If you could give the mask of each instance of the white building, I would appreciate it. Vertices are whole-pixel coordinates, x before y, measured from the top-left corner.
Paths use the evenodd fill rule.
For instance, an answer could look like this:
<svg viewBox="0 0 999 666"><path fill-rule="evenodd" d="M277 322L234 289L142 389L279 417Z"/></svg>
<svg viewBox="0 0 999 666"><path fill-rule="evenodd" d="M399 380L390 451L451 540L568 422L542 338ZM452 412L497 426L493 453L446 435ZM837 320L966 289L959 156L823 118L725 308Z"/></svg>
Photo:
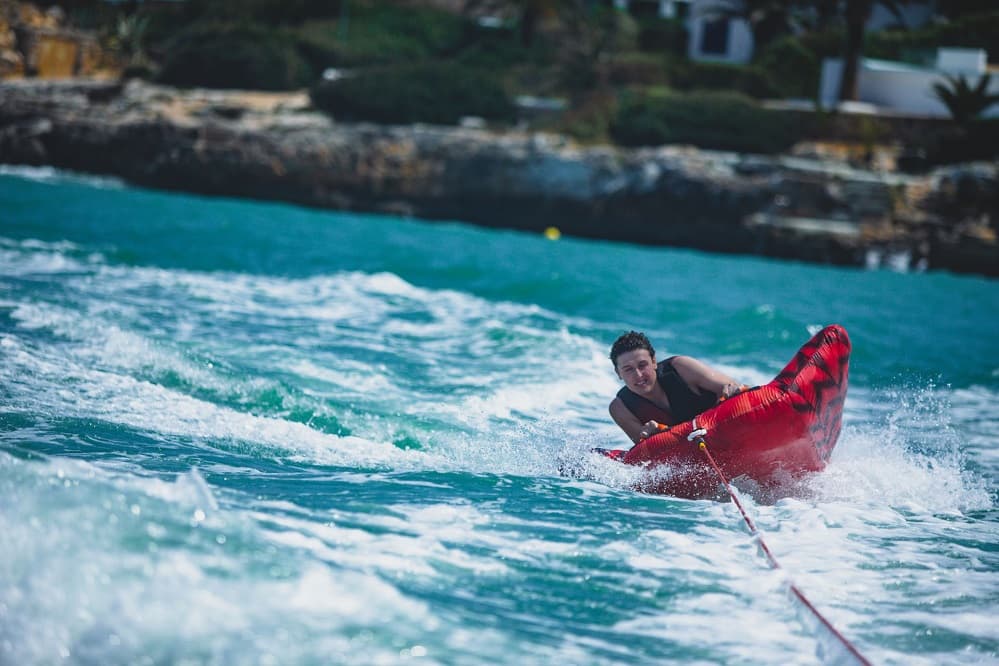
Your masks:
<svg viewBox="0 0 999 666"><path fill-rule="evenodd" d="M720 16L717 12L718 0L695 0L691 5L687 23L689 33L688 56L691 60L740 64L749 62L753 56L754 42L749 22L743 19Z"/></svg>
<svg viewBox="0 0 999 666"><path fill-rule="evenodd" d="M931 68L916 67L901 63L871 59L862 59L858 72L858 103L869 106L871 111L886 111L935 117L950 117L948 109L933 93L933 84L939 82L946 84L946 76L964 76L971 86L978 84L988 71L985 51L980 49L940 48L938 52L935 66ZM822 105L828 108L837 105L843 64L841 59L827 59L823 62L819 94ZM999 93L999 77L990 81L989 91L993 93ZM983 114L987 116L999 116L999 105L994 105Z"/></svg>
<svg viewBox="0 0 999 666"><path fill-rule="evenodd" d="M666 18L676 18L685 19L689 31L688 56L694 61L708 61L744 64L752 59L754 51L753 37L749 22L740 18L722 16L718 8L723 5L738 9L741 0L615 0L615 6L634 12L639 4L655 3L659 5L659 16ZM902 5L900 18L881 4L876 5L866 25L868 32L898 25L917 27L925 24L934 17L936 3L931 0L922 0Z"/></svg>

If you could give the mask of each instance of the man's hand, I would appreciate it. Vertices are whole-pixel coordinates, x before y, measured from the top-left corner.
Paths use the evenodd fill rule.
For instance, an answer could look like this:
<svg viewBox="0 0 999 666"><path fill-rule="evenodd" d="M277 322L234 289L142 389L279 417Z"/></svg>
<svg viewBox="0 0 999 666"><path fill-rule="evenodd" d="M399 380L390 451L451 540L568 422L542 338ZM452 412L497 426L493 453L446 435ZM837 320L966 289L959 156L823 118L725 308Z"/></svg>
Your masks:
<svg viewBox="0 0 999 666"><path fill-rule="evenodd" d="M659 423L654 420L649 420L643 427L640 433L640 440L643 440L660 431L668 429L668 426Z"/></svg>
<svg viewBox="0 0 999 666"><path fill-rule="evenodd" d="M738 385L734 383L726 383L722 389L722 393L720 397L720 401L730 398L740 393L748 388L746 385Z"/></svg>

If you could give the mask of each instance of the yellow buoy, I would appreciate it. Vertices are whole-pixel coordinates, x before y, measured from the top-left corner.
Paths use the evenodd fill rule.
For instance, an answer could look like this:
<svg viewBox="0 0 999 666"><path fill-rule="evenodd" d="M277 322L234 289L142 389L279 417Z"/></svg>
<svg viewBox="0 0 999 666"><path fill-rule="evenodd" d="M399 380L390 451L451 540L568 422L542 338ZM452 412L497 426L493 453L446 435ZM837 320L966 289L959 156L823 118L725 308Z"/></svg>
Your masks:
<svg viewBox="0 0 999 666"><path fill-rule="evenodd" d="M562 236L560 231L557 227L551 226L546 228L544 232L545 237L550 240L557 240Z"/></svg>

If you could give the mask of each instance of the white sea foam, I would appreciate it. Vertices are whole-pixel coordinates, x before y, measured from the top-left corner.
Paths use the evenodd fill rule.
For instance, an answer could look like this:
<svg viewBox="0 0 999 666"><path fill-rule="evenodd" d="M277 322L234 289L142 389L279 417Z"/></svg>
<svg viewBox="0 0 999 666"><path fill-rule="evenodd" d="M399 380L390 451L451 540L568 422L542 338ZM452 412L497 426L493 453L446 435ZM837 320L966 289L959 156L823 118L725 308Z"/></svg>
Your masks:
<svg viewBox="0 0 999 666"><path fill-rule="evenodd" d="M828 470L805 481L800 497L763 504L747 493L742 500L785 570L771 572L733 504L643 496L628 490L642 471L588 453L589 447L622 445L627 441L606 415L607 402L619 385L606 358L605 325L527 303L497 301L452 289L423 288L393 273L345 271L294 277L118 265L71 242L0 239L0 420L8 427L0 459L0 566L0 663L394 663L415 658L432 663L824 662L825 641L784 591L791 580L876 663L980 662L995 658L996 631L988 621L997 597L994 518L991 475L996 405L990 386L887 392L852 386L842 436ZM778 369L726 359L720 369L747 384L765 383ZM560 454L583 467L585 479L558 478ZM804 325L776 324L766 334L790 341ZM353 437L327 434L343 426Z"/></svg>
<svg viewBox="0 0 999 666"><path fill-rule="evenodd" d="M263 513L255 515L264 527L263 536L282 547L308 552L310 557L351 570L375 572L383 576L434 576L444 567L465 571L474 576L502 576L508 569L503 563L491 557L472 555L466 550L478 542L476 528L490 521L479 510L467 505L398 506L386 507L388 513L366 515L365 520L369 530L338 526L336 519L324 524L317 524L314 520ZM370 526L379 528L380 533L371 533ZM497 535L486 532L486 540Z"/></svg>
<svg viewBox="0 0 999 666"><path fill-rule="evenodd" d="M260 577L240 565L238 552L230 556L205 527L187 526L185 518L161 530L168 545L170 531L190 530L188 549L165 548L132 553L125 547L144 516L110 522L103 510L85 506L62 514L63 520L49 520L45 550L23 522L14 524L0 517L5 532L16 537L5 550L3 620L0 624L0 649L5 663L48 663L63 659L88 663L193 660L284 662L288 659L312 661L334 657L348 661L392 662L399 649L379 634L386 625L395 627L393 634L416 646L433 635L441 625L423 603L404 594L377 575L349 569L334 572L320 563L284 558L285 576ZM295 618L293 632L286 631L287 619L275 625L275 618ZM352 642L351 636L368 631L368 642ZM84 539L77 535L81 527L88 530ZM19 567L18 575L9 575L11 566Z"/></svg>
<svg viewBox="0 0 999 666"><path fill-rule="evenodd" d="M809 482L809 486L819 497L834 500L876 501L892 506L909 506L936 513L957 512L990 508L992 502L986 481L967 467L965 442L950 424L969 421L959 410L969 408L978 411L987 419L992 406L973 406L975 401L946 389L926 388L916 393L902 392L894 396L874 395L867 391L853 391L848 399L843 429L828 468ZM955 403L970 406L955 409L951 407Z"/></svg>
<svg viewBox="0 0 999 666"><path fill-rule="evenodd" d="M905 444L880 440L876 431L861 431L849 429L843 433L835 454L828 468L809 482L809 486L819 497L835 500L878 501L894 506L907 506L936 513L957 512L989 508L992 504L985 482L966 470L958 460L911 452Z"/></svg>
<svg viewBox="0 0 999 666"><path fill-rule="evenodd" d="M301 359L293 363L289 368L298 376L309 379L318 380L328 385L340 395L347 394L368 395L379 392L391 390L392 384L386 374L374 371L369 365L347 359L341 360L338 368L321 366L307 359Z"/></svg>
<svg viewBox="0 0 999 666"><path fill-rule="evenodd" d="M282 516L279 512L255 513L212 502L213 510L207 517L189 509L203 506L211 491L197 471L180 474L174 482L133 476L81 461L55 459L43 464L20 461L0 451L0 498L8 505L13 498L24 513L0 513L0 540L6 556L0 566L0 587L4 592L0 612L0 651L6 663L39 663L61 658L89 661L135 661L144 655L168 661L183 655L214 655L212 659L255 659L268 650L279 664L285 659L313 661L339 654L343 660L394 663L400 637L410 646L450 644L460 652L471 645L461 633L446 629L426 604L402 592L388 580L395 575L435 575L439 566L466 568L477 574L501 574L506 567L487 557L475 557L444 542L465 536L463 525L483 522L474 508L423 507L410 514L417 523L402 521L399 532L378 533ZM273 574L262 576L242 563L247 556L268 564ZM45 525L20 519L37 513L49 516ZM148 547L135 553L126 545L138 539ZM238 638L248 631L257 638L243 647ZM481 632L487 642L500 640L491 631ZM426 527L444 529L436 537ZM349 638L367 633L362 642ZM276 616L284 619L274 630ZM169 645L185 645L179 652Z"/></svg>
<svg viewBox="0 0 999 666"><path fill-rule="evenodd" d="M27 245L14 249L0 243L0 277L21 277L67 273L77 273L87 271L89 263L95 263L100 260L100 255L92 255L89 261L85 263L78 258L65 253L67 248L49 247L28 252L22 249Z"/></svg>
<svg viewBox="0 0 999 666"><path fill-rule="evenodd" d="M530 316L547 316L535 306L494 305L454 292L436 292L415 288L394 276L350 274L294 281L250 276L217 276L151 269L126 269L103 267L101 285L116 290L105 297L116 304L115 321L137 318L143 303L128 304L121 297L154 287L170 291L182 290L175 297L196 296L188 315L197 318L220 315L301 317L314 324L331 323L354 327L355 309L369 319L393 322L386 296L414 298L419 302L391 306L407 312L425 307L430 313L429 323L406 327L406 337L422 336L419 348L409 347L418 358L426 358L437 382L448 382L449 366L437 364L438 355L448 352L448 339L458 339L487 313L513 323ZM414 394L395 384L384 368L350 359L336 359L325 367L304 356L283 367L303 376L334 384L328 389L339 395L385 393L385 399L403 402L407 414L435 413L471 427L515 418L571 420L591 414L593 402L613 390L614 381L593 341L567 333L563 327L551 344L585 351L587 355L574 354L560 365L574 380L538 382L529 357L518 362L527 368L521 372L504 374L494 390L488 380L481 391L459 401L441 402L436 395L414 402ZM84 343L73 353L78 363L92 363L112 372L104 381L125 382L121 375L146 369L173 372L195 386L231 393L237 386L213 369L148 338L92 316L83 316L64 307L33 304L17 307L13 314L24 329L48 329L66 338ZM382 330L381 340L365 340L363 344L374 354L384 349L389 334ZM315 304L336 298L351 302L350 312ZM524 336L541 336L545 331L514 323L511 327ZM222 438L239 435L231 425L215 433ZM240 392L253 388L253 379L239 379ZM186 400L179 395L174 410L181 412ZM209 423L197 432L206 435L214 429ZM205 422L200 416L190 416L184 420ZM158 389L145 385L144 390L154 392ZM153 420L146 427L161 427ZM318 338L305 346L321 344ZM212 304L197 305L203 299ZM495 461L494 451L487 455Z"/></svg>
<svg viewBox="0 0 999 666"><path fill-rule="evenodd" d="M418 452L402 451L389 443L324 434L300 423L249 414L218 406L130 376L88 368L71 358L34 353L7 337L8 361L0 369L0 377L8 377L15 392L15 403L31 404L35 411L48 409L52 415L97 418L170 437L182 437L211 442L245 442L331 464L355 464L404 466L427 455Z"/></svg>
<svg viewBox="0 0 999 666"><path fill-rule="evenodd" d="M487 302L455 291L422 289L391 274L350 273L294 279L77 264L74 268L100 272L97 290L81 303L84 309L35 302L14 304L11 315L25 331L45 329L80 344L54 353L46 367L44 349L20 360L19 369L5 368L24 384L31 368L49 368L39 374L53 389L42 399L68 403L67 387L84 400L72 413L91 409L116 421L170 435L256 442L334 463L422 464L523 473L554 473L554 455L570 441L585 442L576 449L625 444L609 420L596 419L619 384L605 360L602 344L558 326L554 334L526 321L558 322L559 318L534 306ZM330 385L318 392L370 400L373 394L402 405L408 417L431 413L461 428L456 433L436 437L437 459L414 455L371 440L390 439L395 425L355 422L349 413L337 418L367 435L363 440L343 440L279 418L240 413L131 376L144 371L175 374L192 386L232 395L269 391L270 384L263 379L228 377L204 361L152 339L170 334L169 330L139 333L119 325L141 318L143 310L160 302L190 298L186 320L188 338L215 316L264 317L264 323L297 318L317 333L304 332L303 349L320 346L322 337L334 332L349 341L354 331L380 330L379 336L356 341L373 354L390 351L397 340L406 339L407 352L425 364L435 386L461 381L462 373L444 362L453 345L467 335L482 336L482 322L493 322L485 330L508 331L520 340L546 339L517 349L520 356L476 369L474 381L482 385L442 401L438 394L423 396L398 382L386 366L357 359L312 355L290 348L281 349L280 369ZM988 491L967 474L960 461L942 453L915 454L907 447L908 430L897 425L908 417L889 416L886 435L870 423L871 410L886 410L875 397L855 389L847 403L845 431L829 470L810 485L820 496L861 498L872 495L949 510L989 506ZM634 480L613 464L587 463L591 475L613 485L626 485ZM60 244L21 244L13 252L23 256L63 255ZM989 391L956 395L958 419L963 412L989 402ZM721 369L750 383L762 383L770 378L754 368L725 366ZM398 320L395 314L425 311L423 321ZM94 280L80 278L79 293L95 288ZM461 430L489 437L487 447ZM557 374L548 370L554 353L559 360ZM205 355L228 354L233 350L221 346ZM275 354L261 349L263 363ZM167 411L152 407L169 403Z"/></svg>
<svg viewBox="0 0 999 666"><path fill-rule="evenodd" d="M41 167L18 165L0 164L0 176L15 177L48 184L78 183L99 189L123 189L126 184L120 178L79 173L46 166Z"/></svg>

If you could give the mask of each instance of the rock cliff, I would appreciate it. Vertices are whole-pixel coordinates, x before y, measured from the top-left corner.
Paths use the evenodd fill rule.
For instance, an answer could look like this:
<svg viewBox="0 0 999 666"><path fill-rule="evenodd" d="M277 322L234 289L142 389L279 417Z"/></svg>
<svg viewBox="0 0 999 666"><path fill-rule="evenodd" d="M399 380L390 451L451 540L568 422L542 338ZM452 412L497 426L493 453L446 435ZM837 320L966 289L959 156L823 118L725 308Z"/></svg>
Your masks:
<svg viewBox="0 0 999 666"><path fill-rule="evenodd" d="M555 226L567 235L742 253L752 253L840 264L940 268L999 276L996 227L999 216L999 167L994 163L951 167L920 176L860 170L824 160L785 156L748 156L675 146L635 150L578 146L560 136L446 127L395 127L338 123L310 109L307 95L174 90L145 83L47 82L25 80L0 84L0 162L41 165L119 176L135 184L203 193L283 200L313 206L462 221L489 226L534 230Z"/></svg>

